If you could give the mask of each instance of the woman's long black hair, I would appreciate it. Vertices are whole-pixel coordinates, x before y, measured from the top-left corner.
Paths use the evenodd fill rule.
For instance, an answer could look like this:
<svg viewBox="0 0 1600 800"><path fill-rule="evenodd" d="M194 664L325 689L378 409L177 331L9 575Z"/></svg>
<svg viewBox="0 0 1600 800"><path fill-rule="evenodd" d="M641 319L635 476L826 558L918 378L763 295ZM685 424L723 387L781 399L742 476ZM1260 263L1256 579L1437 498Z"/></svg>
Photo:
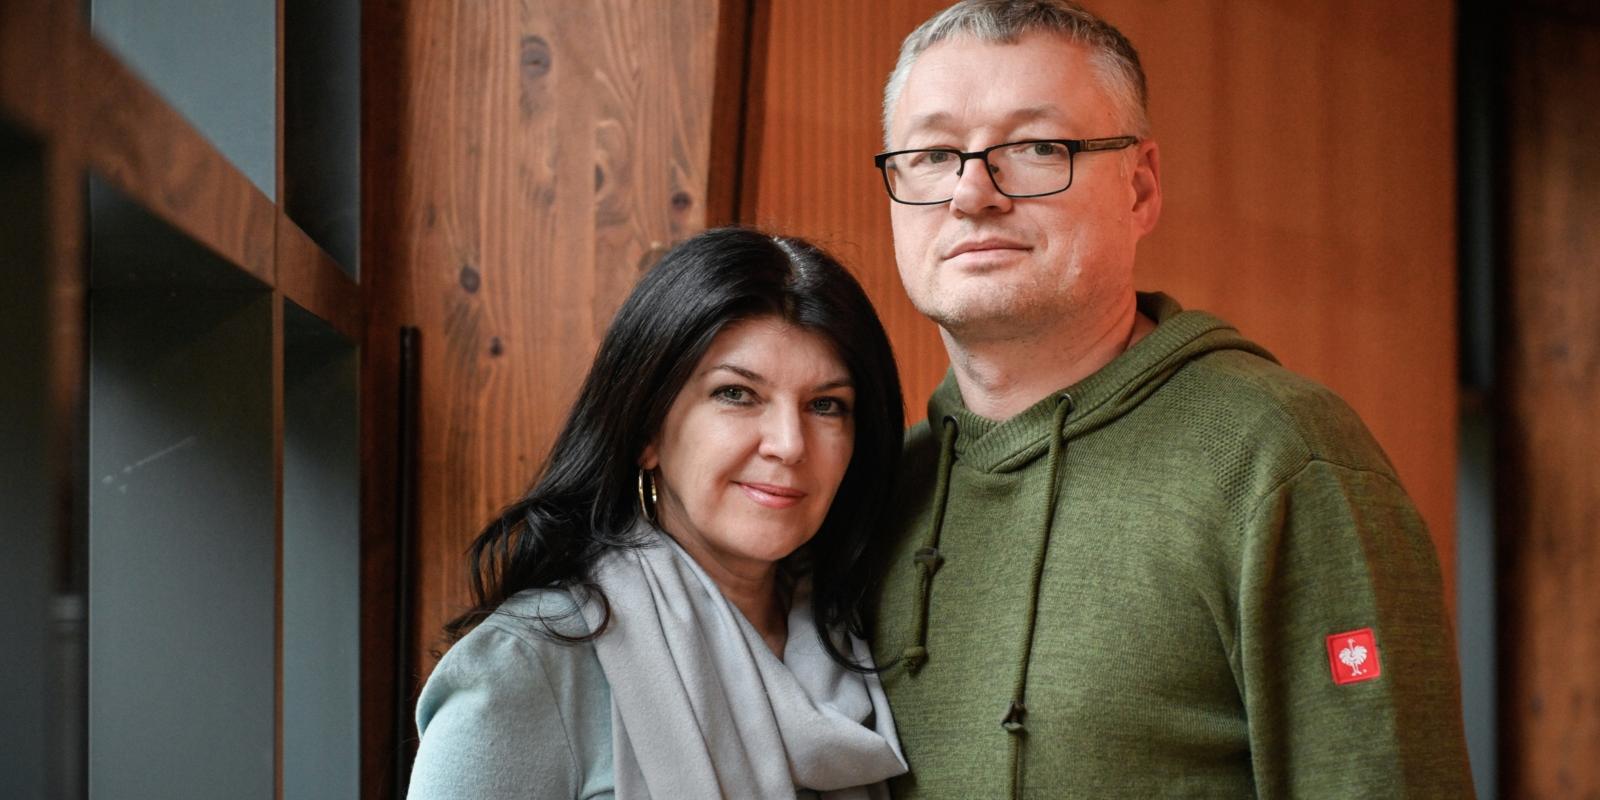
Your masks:
<svg viewBox="0 0 1600 800"><path fill-rule="evenodd" d="M845 666L858 667L841 648L834 631L868 631L872 622L867 593L882 536L880 513L896 470L905 425L901 389L889 341L865 293L845 269L827 253L806 242L738 227L705 231L677 246L643 277L614 317L566 422L531 490L479 533L468 552L474 606L445 626L449 641L461 638L516 592L531 588L560 588L597 599L610 617L605 595L589 579L590 566L608 549L641 545L632 533L642 514L637 489L639 457L715 336L733 321L772 316L818 334L832 344L853 382L855 439L851 461L819 532L790 562L811 575L814 618L829 655ZM587 638L603 633L604 621Z"/></svg>

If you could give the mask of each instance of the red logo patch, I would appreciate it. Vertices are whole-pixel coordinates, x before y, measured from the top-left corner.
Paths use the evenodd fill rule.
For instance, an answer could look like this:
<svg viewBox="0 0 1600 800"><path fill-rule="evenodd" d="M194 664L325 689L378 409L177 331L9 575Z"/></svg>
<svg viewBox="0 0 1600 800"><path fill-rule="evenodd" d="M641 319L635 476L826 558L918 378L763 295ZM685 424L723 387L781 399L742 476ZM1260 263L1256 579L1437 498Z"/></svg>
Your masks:
<svg viewBox="0 0 1600 800"><path fill-rule="evenodd" d="M1326 640L1330 666L1335 684L1342 685L1376 679L1381 675L1381 666L1373 632L1370 627L1328 636Z"/></svg>

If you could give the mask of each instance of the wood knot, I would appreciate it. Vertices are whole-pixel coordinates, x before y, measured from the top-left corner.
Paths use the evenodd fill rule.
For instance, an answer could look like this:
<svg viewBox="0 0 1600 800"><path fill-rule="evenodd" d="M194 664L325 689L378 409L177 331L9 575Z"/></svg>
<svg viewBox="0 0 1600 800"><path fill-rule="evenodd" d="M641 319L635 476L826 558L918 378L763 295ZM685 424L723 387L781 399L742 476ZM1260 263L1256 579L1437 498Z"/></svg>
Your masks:
<svg viewBox="0 0 1600 800"><path fill-rule="evenodd" d="M693 202L692 196L688 192L682 191L678 191L673 194L670 199L671 206L674 211L681 213L688 210L692 206Z"/></svg>
<svg viewBox="0 0 1600 800"><path fill-rule="evenodd" d="M481 277L478 271L470 265L463 265L459 274L459 282L463 289L470 294L477 293L481 285Z"/></svg>
<svg viewBox="0 0 1600 800"><path fill-rule="evenodd" d="M534 35L529 35L522 38L520 48L520 63L522 73L525 79L540 79L550 71L552 62L552 55L550 47L547 41L541 37Z"/></svg>
<svg viewBox="0 0 1600 800"><path fill-rule="evenodd" d="M504 348L500 337L492 337L489 346L489 354L493 357L498 357L503 354Z"/></svg>

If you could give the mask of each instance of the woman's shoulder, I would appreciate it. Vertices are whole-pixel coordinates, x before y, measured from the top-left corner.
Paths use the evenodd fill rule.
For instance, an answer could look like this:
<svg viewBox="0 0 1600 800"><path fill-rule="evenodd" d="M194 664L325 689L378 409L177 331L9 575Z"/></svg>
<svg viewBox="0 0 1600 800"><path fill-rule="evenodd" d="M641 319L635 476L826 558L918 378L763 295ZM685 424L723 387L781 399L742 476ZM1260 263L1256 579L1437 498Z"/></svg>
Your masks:
<svg viewBox="0 0 1600 800"><path fill-rule="evenodd" d="M424 720L435 704L464 692L479 693L505 701L516 699L509 705L548 704L565 708L593 705L610 692L591 641L581 639L590 631L572 594L560 589L525 590L504 602L497 610L450 647L429 677L418 703L419 722Z"/></svg>
<svg viewBox="0 0 1600 800"><path fill-rule="evenodd" d="M542 590L518 593L449 649L430 675L415 707L421 743L412 784L433 787L418 796L431 798L502 797L494 785L565 787L550 796L589 796L589 790L610 785L611 776L610 729L610 689L590 641L565 641L550 632L570 637L588 633L578 607L568 592ZM515 743L515 758L493 757L507 743Z"/></svg>
<svg viewBox="0 0 1600 800"><path fill-rule="evenodd" d="M556 643L567 649L574 643L566 640L580 639L589 635L590 629L582 614L581 604L571 591L558 588L526 589L507 599L467 637L484 629L497 632L528 641L531 646L537 643Z"/></svg>

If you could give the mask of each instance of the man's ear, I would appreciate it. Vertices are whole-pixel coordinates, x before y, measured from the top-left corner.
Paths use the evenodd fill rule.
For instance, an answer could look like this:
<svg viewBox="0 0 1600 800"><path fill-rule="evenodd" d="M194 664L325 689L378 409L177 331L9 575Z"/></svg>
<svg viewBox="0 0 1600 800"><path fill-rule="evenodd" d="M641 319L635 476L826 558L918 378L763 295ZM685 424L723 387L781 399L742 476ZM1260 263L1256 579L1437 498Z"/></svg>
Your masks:
<svg viewBox="0 0 1600 800"><path fill-rule="evenodd" d="M1155 228L1160 216L1162 205L1162 198L1160 182L1160 161L1158 144L1152 140L1140 141L1135 154L1131 180L1134 201L1131 210L1131 219L1134 229L1141 238L1150 234Z"/></svg>

